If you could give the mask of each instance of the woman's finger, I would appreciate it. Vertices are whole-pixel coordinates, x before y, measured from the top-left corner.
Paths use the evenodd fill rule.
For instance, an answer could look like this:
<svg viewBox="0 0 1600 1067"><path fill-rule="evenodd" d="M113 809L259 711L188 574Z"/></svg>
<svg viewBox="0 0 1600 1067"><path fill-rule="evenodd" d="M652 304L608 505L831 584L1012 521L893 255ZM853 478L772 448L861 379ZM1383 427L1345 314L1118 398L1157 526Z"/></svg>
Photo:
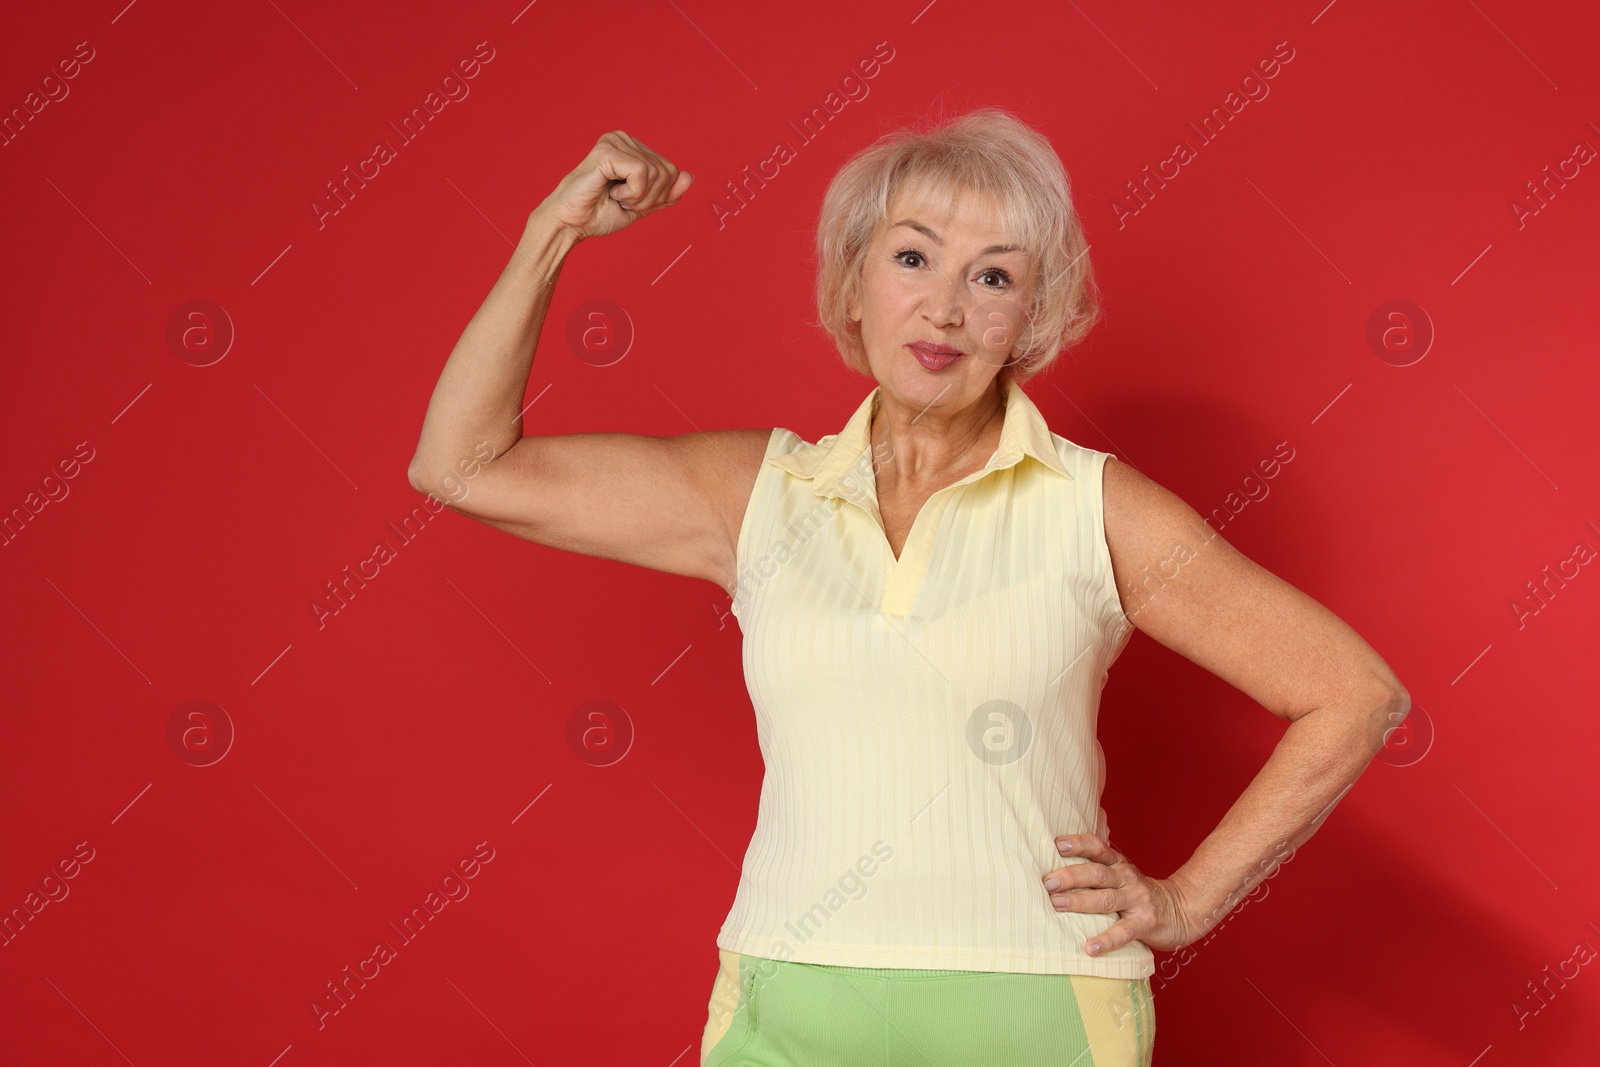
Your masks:
<svg viewBox="0 0 1600 1067"><path fill-rule="evenodd" d="M1124 946L1135 939L1135 933L1132 925L1126 918L1115 923L1104 932L1093 937L1086 943L1086 951L1091 955L1098 956Z"/></svg>
<svg viewBox="0 0 1600 1067"><path fill-rule="evenodd" d="M1052 903L1060 910L1090 913L1111 913L1121 911L1126 904L1116 889L1081 889L1069 892L1051 893Z"/></svg>
<svg viewBox="0 0 1600 1067"><path fill-rule="evenodd" d="M642 192L631 206L642 215L657 207L660 168L647 154L641 157L643 167Z"/></svg>
<svg viewBox="0 0 1600 1067"><path fill-rule="evenodd" d="M580 164L562 179L536 210L580 239L613 234L648 213L678 202L694 179L623 131L615 130L602 134Z"/></svg>
<svg viewBox="0 0 1600 1067"><path fill-rule="evenodd" d="M676 202L682 192L675 193L679 184L679 173L676 167L664 161L651 161L645 158L642 162L643 174L638 184L638 192L633 192L633 183L630 183L626 206L631 211L639 215L647 214Z"/></svg>
<svg viewBox="0 0 1600 1067"><path fill-rule="evenodd" d="M1058 851L1064 856L1082 856L1100 863L1110 864L1122 861L1124 857L1105 840L1094 834L1070 834L1059 836L1056 840Z"/></svg>
<svg viewBox="0 0 1600 1067"><path fill-rule="evenodd" d="M618 130L621 135L618 139L643 168L644 174L637 188L630 183L625 206L635 214L643 215L676 201L672 193L678 182L678 168L637 138Z"/></svg>
<svg viewBox="0 0 1600 1067"><path fill-rule="evenodd" d="M635 146L656 166L659 194L656 201L657 206L671 205L686 191L693 178L692 174L688 183L680 183L681 174L678 167L642 142L634 139ZM683 191L678 191L681 184Z"/></svg>
<svg viewBox="0 0 1600 1067"><path fill-rule="evenodd" d="M674 194L679 182L679 172L677 167L658 157L658 166L654 168L648 210L654 210L675 203L678 196Z"/></svg>
<svg viewBox="0 0 1600 1067"><path fill-rule="evenodd" d="M600 173L611 183L606 195L621 207L632 210L647 189L648 176L644 162L629 151L614 145L602 157L599 164Z"/></svg>
<svg viewBox="0 0 1600 1067"><path fill-rule="evenodd" d="M1119 888L1124 881L1111 868L1099 863L1088 862L1077 864L1068 864L1046 873L1042 878L1046 889L1053 890L1089 887L1100 888ZM1050 884L1053 878L1057 884Z"/></svg>
<svg viewBox="0 0 1600 1067"><path fill-rule="evenodd" d="M624 182L611 190L611 195L620 205L637 214L642 214L646 208L651 186L651 178L647 164L633 156Z"/></svg>

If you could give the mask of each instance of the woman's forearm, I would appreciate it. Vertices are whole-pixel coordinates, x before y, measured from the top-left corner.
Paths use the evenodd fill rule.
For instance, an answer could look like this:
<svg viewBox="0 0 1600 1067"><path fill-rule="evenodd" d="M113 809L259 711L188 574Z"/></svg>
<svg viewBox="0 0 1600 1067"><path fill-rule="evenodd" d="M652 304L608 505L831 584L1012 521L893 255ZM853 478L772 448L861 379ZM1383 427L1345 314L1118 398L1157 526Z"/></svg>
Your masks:
<svg viewBox="0 0 1600 1067"><path fill-rule="evenodd" d="M486 444L499 457L522 437L521 408L537 343L563 261L580 239L536 209L529 218L511 259L450 353L431 397L409 473L412 484L420 490L451 474L455 466Z"/></svg>
<svg viewBox="0 0 1600 1067"><path fill-rule="evenodd" d="M1370 708L1320 708L1291 722L1268 761L1210 835L1205 838L1188 861L1170 875L1183 891L1186 908L1204 931L1216 924L1314 832L1332 808L1371 762L1389 728L1397 725L1408 709L1410 699L1403 697Z"/></svg>

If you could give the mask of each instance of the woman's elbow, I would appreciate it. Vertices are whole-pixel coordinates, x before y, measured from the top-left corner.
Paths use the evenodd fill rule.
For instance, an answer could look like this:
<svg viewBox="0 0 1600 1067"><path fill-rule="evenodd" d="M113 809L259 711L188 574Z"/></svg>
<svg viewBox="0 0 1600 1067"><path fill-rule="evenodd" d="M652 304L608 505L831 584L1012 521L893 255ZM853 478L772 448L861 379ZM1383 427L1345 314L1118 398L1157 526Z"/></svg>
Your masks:
<svg viewBox="0 0 1600 1067"><path fill-rule="evenodd" d="M408 464L407 479L412 488L418 491L424 491L422 467L414 456Z"/></svg>
<svg viewBox="0 0 1600 1067"><path fill-rule="evenodd" d="M1409 712L1411 705L1411 699L1408 691L1396 678L1393 683L1385 716L1397 725L1405 719Z"/></svg>
<svg viewBox="0 0 1600 1067"><path fill-rule="evenodd" d="M1378 688L1370 706L1366 733L1371 757L1375 756L1387 747L1390 735L1402 725L1410 710L1411 702L1408 690L1392 675Z"/></svg>
<svg viewBox="0 0 1600 1067"><path fill-rule="evenodd" d="M428 462L418 452L409 462L407 472L407 479L412 488L418 492L427 493L434 490L438 479L438 471L435 465Z"/></svg>

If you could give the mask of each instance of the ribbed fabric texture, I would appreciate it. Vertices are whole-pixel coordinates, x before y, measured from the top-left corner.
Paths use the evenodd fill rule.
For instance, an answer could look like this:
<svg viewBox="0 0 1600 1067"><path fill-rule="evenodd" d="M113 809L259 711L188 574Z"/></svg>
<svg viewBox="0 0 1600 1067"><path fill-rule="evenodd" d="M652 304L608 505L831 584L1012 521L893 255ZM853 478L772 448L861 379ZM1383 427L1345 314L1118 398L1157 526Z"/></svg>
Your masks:
<svg viewBox="0 0 1600 1067"><path fill-rule="evenodd" d="M877 506L869 429L882 388L870 392L841 431L810 444L782 427L774 429L737 539L738 578L733 610L743 629L743 664L765 765L757 820L734 903L716 939L720 948L766 958L848 966L995 971L1143 978L1154 973L1152 952L1139 941L1094 958L1084 953L1085 942L1117 921L1114 914L1057 913L1040 878L1065 863L1053 844L1061 833L1110 831L1100 801L1106 768L1095 731L1101 689L1134 629L1120 607L1104 535L1101 487L1105 454L1053 435L1025 391L1009 382L999 447L985 467L932 495L916 518L898 561L890 549Z"/></svg>

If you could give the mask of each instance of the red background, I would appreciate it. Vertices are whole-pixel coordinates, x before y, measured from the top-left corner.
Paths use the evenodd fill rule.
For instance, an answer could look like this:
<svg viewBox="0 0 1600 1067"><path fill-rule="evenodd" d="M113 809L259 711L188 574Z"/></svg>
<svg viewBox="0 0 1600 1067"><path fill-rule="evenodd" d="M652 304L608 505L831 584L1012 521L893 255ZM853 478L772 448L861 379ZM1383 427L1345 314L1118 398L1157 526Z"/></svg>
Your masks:
<svg viewBox="0 0 1600 1067"><path fill-rule="evenodd" d="M1595 646L1600 580L1587 565L1519 624L1513 601L1582 544L1600 549L1594 352L1600 176L1584 165L1537 210L1526 184L1600 138L1594 15L1506 3L1142 5L576 4L160 4L18 8L0 39L0 105L9 113L85 40L94 56L0 151L8 262L3 512L71 490L7 532L0 558L5 654L0 909L9 914L83 841L94 855L0 952L5 1063L693 1063L762 770L727 596L711 584L539 547L445 511L406 542L391 527L423 503L404 475L442 361L508 258L526 215L606 130L626 129L699 179L680 205L575 253L565 268L530 380L529 433L786 425L812 440L839 427L873 383L844 369L811 317L811 236L822 189L844 158L892 127L989 103L1007 106L1053 139L1071 173L1107 301L1103 323L1028 390L1059 434L1126 459L1209 515L1284 440L1296 456L1223 531L1236 546L1338 612L1386 657L1413 694L1413 716L1308 845L1186 962L1157 956L1158 1063L1439 1064L1591 1063L1600 978L1561 962L1596 945ZM1112 673L1103 713L1112 832L1143 870L1164 876L1185 859L1267 758L1284 725L1230 687L1140 634ZM456 900L320 1028L311 1003L482 841L494 852ZM469 88L321 226L310 204L483 41L494 51ZM1399 298L1421 307L1437 336L1421 361L1397 367L1366 341L1374 309ZM569 720L589 700L615 701L634 737L622 760L597 768L568 739ZM634 331L625 358L597 367L566 342L575 310L610 300ZM1190 129L1282 42L1294 55L1211 144ZM820 106L885 41L894 54L809 144L786 124ZM1114 203L1182 137L1198 155L1120 226ZM219 321L174 348L168 323L196 299L214 301L236 332L226 356L204 367ZM320 626L313 604L382 539L396 556ZM724 188L783 139L796 156L740 206ZM188 743L168 741L173 716L192 699L222 708ZM235 736L211 766L185 762L221 737L223 715ZM51 479L83 441L93 458Z"/></svg>

